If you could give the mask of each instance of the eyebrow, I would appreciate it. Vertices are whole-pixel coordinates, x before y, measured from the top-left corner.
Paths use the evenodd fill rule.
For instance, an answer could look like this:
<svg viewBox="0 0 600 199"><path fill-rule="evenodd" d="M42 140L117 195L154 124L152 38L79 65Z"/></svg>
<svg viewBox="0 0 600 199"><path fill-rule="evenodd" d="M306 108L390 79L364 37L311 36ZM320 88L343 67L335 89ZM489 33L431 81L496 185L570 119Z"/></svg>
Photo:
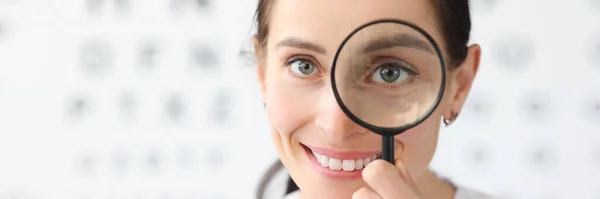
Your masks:
<svg viewBox="0 0 600 199"><path fill-rule="evenodd" d="M406 47L415 49L427 52L433 54L435 54L429 43L422 40L414 36L406 34L398 34L391 37L382 38L371 42L364 46L361 52L368 53L388 48L399 47Z"/></svg>
<svg viewBox="0 0 600 199"><path fill-rule="evenodd" d="M323 55L326 54L326 50L322 47L316 44L315 44L303 39L295 37L289 37L279 42L275 47L276 48L287 47L298 48L313 51Z"/></svg>

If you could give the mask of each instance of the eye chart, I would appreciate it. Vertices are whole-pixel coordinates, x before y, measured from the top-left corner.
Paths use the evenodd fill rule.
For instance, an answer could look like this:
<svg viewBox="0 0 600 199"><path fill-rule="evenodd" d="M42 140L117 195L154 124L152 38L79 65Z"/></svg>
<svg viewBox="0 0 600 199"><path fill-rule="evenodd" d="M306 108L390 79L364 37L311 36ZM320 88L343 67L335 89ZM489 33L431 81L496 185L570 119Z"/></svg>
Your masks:
<svg viewBox="0 0 600 199"><path fill-rule="evenodd" d="M252 62L239 54L241 50L250 50L249 40L253 32L253 17L256 0L0 0L0 199L46 199L50 198L97 199L135 199L252 198L259 178L276 157L271 141ZM472 0L473 25L472 42L480 44L483 50L480 71L469 97L456 123L441 130L439 146L431 168L463 185L514 198L600 198L600 37L600 3L596 0L559 1L507 0Z"/></svg>

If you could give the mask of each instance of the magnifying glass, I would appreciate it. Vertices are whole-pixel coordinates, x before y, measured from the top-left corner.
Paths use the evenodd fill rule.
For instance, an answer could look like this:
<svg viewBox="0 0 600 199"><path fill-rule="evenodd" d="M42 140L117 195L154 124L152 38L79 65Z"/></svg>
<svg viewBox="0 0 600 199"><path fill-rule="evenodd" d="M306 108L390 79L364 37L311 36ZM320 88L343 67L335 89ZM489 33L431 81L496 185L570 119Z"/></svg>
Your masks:
<svg viewBox="0 0 600 199"><path fill-rule="evenodd" d="M336 53L331 70L331 79L333 91L337 102L345 114L356 123L369 130L382 136L382 159L394 164L394 136L400 134L424 121L435 111L443 96L445 85L446 73L444 60L440 48L431 36L417 26L401 20L384 19L367 23L357 28L348 36L343 41Z"/></svg>

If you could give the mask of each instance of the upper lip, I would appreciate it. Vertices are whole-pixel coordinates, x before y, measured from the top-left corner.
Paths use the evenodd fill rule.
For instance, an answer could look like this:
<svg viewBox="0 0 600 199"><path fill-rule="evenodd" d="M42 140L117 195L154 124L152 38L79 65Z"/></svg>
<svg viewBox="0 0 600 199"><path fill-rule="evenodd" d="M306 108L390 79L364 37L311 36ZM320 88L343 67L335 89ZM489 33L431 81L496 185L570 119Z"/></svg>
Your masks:
<svg viewBox="0 0 600 199"><path fill-rule="evenodd" d="M344 151L332 149L331 149L320 147L303 145L305 146L312 151L322 155L324 155L330 158L340 159L343 160L362 159L380 155L380 151L352 151L344 150Z"/></svg>

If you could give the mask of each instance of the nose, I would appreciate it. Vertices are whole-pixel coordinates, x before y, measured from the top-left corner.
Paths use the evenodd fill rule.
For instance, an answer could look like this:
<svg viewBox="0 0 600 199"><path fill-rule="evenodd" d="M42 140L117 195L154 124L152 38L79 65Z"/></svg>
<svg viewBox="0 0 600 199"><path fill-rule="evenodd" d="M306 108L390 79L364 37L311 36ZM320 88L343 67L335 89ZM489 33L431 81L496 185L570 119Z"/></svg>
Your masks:
<svg viewBox="0 0 600 199"><path fill-rule="evenodd" d="M315 120L315 124L323 130L324 134L333 139L340 140L346 139L368 131L366 129L355 123L345 114L337 103L335 97L331 91L321 97L318 103L318 110L316 114Z"/></svg>

